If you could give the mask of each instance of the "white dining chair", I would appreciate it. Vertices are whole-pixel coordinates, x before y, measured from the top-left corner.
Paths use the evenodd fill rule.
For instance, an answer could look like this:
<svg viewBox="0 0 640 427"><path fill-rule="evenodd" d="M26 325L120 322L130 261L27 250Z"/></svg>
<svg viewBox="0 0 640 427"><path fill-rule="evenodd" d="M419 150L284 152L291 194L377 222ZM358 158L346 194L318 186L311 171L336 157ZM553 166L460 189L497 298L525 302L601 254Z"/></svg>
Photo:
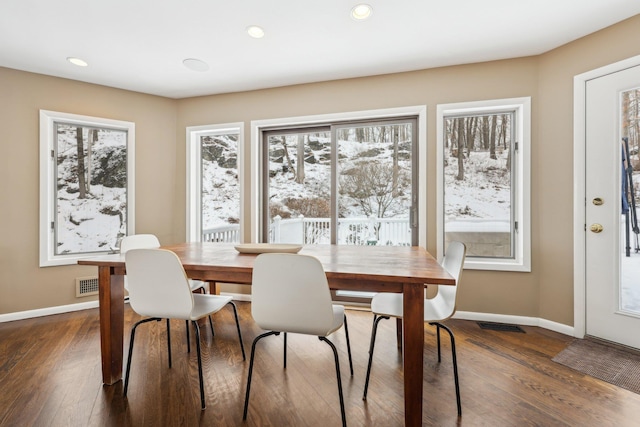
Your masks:
<svg viewBox="0 0 640 427"><path fill-rule="evenodd" d="M157 237L152 234L137 234L123 237L120 243L120 254L125 254L129 249L152 248L158 248L161 246ZM206 283L198 280L189 279L190 286L193 291L206 291ZM126 280L125 282L125 289L126 287Z"/></svg>
<svg viewBox="0 0 640 427"><path fill-rule="evenodd" d="M436 296L424 301L424 321L437 328L438 363L441 361L440 330L444 329L450 336L458 416L461 416L461 404L454 333L441 322L453 316L456 310L456 301L460 284L460 280L466 253L466 246L460 242L449 242L441 265L456 279L456 286L439 286ZM370 344L368 364L363 396L363 400L366 400L368 389L377 330L379 322L384 319L394 318L403 319L403 295L395 293L378 293L372 298L371 307L374 317Z"/></svg>
<svg viewBox="0 0 640 427"><path fill-rule="evenodd" d="M281 253L268 253L257 256L254 263L252 281L252 314L257 326L268 331L253 339L244 405L243 420L247 417L256 346L261 339L271 335L277 335L284 333L285 342L284 349L284 364L286 369L286 337L288 333L304 334L316 336L331 347L334 355L342 422L346 427L346 419L339 360L337 349L327 336L344 326L351 374L353 377L353 371L347 321L343 306L332 304L328 283L322 264L314 257L299 254Z"/></svg>
<svg viewBox="0 0 640 427"><path fill-rule="evenodd" d="M158 238L152 234L136 234L123 237L120 243L120 254L126 254L130 249L154 248L158 248L161 246ZM205 283L201 281L189 279L189 284L192 292L206 293ZM186 321L186 331L188 352L190 352L190 346L189 325ZM215 335L213 321L209 315L209 323L213 335ZM124 288L128 291L128 281L125 275L124 282ZM167 319L167 332L169 333L169 322Z"/></svg>
<svg viewBox="0 0 640 427"><path fill-rule="evenodd" d="M198 369L200 387L201 409L205 410L205 404L199 327L197 321L218 311L231 302L231 297L215 295L193 293L182 265L177 255L169 250L159 249L131 249L126 252L125 262L129 283L130 304L133 310L146 318L135 323L131 332L123 395L127 395L136 329L141 324L152 321L159 321L163 319L180 319L191 323L195 331L196 338ZM244 360L245 356L237 313L233 305L239 339ZM171 359L170 336L168 333L169 368L172 364Z"/></svg>

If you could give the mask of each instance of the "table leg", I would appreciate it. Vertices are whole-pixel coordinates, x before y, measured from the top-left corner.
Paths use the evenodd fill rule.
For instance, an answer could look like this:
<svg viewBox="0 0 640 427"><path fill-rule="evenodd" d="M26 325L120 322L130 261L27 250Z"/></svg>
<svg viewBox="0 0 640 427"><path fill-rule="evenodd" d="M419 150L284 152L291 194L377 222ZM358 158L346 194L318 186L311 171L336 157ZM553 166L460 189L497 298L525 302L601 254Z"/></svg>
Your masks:
<svg viewBox="0 0 640 427"><path fill-rule="evenodd" d="M111 275L111 271L110 267L99 267L99 302L100 324L101 351L103 383L107 385L111 385L122 379L123 353L124 306L124 281L122 275Z"/></svg>
<svg viewBox="0 0 640 427"><path fill-rule="evenodd" d="M215 295L219 295L219 290L217 286L217 282L213 281L207 281L209 285L209 293Z"/></svg>
<svg viewBox="0 0 640 427"><path fill-rule="evenodd" d="M424 336L424 287L413 284L404 284L403 289L403 308L404 312L403 316L404 348L403 354L404 362L404 386L405 408L405 426L422 426L423 386L423 358Z"/></svg>

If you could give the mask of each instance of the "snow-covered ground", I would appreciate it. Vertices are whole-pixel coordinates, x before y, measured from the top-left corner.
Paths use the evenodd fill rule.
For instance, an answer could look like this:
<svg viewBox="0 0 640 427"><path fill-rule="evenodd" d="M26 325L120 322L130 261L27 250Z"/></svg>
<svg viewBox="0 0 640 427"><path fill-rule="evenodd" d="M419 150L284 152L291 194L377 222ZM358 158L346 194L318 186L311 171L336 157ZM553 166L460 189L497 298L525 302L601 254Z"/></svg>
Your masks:
<svg viewBox="0 0 640 427"><path fill-rule="evenodd" d="M620 289L621 295L620 299L621 307L624 311L628 311L640 316L640 252L635 251L636 236L631 231L631 245L630 256L626 258L626 249L625 251L626 241L625 232L626 228L624 216L622 216L620 225L622 246L620 251L621 263L621 274L620 272L621 282Z"/></svg>
<svg viewBox="0 0 640 427"><path fill-rule="evenodd" d="M75 135L75 128L70 127L59 132L58 157L58 253L100 251L116 247L118 238L126 233L126 188L96 184L92 178L89 195L84 199L78 199L77 161ZM458 158L448 157L445 172L446 189L445 208L447 222L459 220L484 220L488 223L510 221L511 194L509 173L506 168L507 156L506 151L497 151L497 159L490 159L487 151L472 151L465 160L465 177L463 181L456 180ZM281 218L304 216L322 217L314 212L326 210L330 200L330 141L327 134L310 134L305 143L304 161L305 182L297 182L282 153L282 143L274 142L270 152L270 214ZM203 154L202 177L202 213L203 229L239 223L240 197L237 163L237 135L211 137L202 143L209 151ZM338 142L339 179L343 190L343 180L356 173L360 165L382 164L391 169L394 145L390 142L360 142L342 139ZM379 212L380 203L371 196L368 207L345 191L339 194L340 216L344 218L366 218ZM124 148L124 132L100 132L98 140L92 146L91 174L98 174L102 165L98 161L103 152L114 147ZM411 202L410 182L406 182L404 186L394 191L395 196L381 217L408 219ZM411 168L411 148L408 142L400 141L398 145L400 174L406 177ZM299 139L297 135L287 137L288 152L295 166L298 162L296 145Z"/></svg>
<svg viewBox="0 0 640 427"><path fill-rule="evenodd" d="M126 234L126 214L127 204L125 187L112 184L124 181L116 176L118 170L126 169L126 156L121 154L126 152L126 132L101 129L98 133L98 140L91 145L91 157L85 156L85 167L87 171L88 192L85 198L79 199L78 161L77 157L76 126L58 124L57 163L57 189L56 254L73 253L88 253L108 250L117 247L118 239ZM84 127L85 151L87 147L88 129ZM109 182L109 187L102 184Z"/></svg>
<svg viewBox="0 0 640 427"><path fill-rule="evenodd" d="M505 221L510 222L511 198L510 173L506 167L508 151L497 150L495 159L491 159L488 151L472 151L465 161L464 180L460 181L456 179L458 171L458 160L455 156L447 158L447 163L444 169L445 181L445 222L453 222L457 220L482 219L497 221L501 223Z"/></svg>

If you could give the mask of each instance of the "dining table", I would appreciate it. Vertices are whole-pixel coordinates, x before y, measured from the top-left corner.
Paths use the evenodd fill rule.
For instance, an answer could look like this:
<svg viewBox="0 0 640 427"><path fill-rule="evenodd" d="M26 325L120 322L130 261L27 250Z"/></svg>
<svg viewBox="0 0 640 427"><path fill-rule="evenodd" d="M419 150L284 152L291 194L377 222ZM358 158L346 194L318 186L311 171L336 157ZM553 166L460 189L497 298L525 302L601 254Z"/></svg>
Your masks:
<svg viewBox="0 0 640 427"><path fill-rule="evenodd" d="M425 248L418 246L303 245L299 253L316 257L323 265L330 289L376 292L404 293L402 330L404 382L404 413L406 426L422 426L423 394L424 299L426 285L456 285L455 280ZM125 258L120 254L110 254L78 260L78 264L98 267L100 331L102 370L102 380L105 385L112 385L122 379L125 296L124 292ZM188 242L161 247L177 254L189 278L215 283L251 284L253 266L257 253L240 253L232 243Z"/></svg>

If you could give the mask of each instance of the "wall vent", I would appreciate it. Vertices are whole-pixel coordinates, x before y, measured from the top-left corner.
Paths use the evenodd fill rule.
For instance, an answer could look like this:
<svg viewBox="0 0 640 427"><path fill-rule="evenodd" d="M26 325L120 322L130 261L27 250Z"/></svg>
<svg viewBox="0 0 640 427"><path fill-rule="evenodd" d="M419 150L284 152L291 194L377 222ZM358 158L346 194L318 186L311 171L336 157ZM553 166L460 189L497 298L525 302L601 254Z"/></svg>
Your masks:
<svg viewBox="0 0 640 427"><path fill-rule="evenodd" d="M93 277L82 277L76 278L76 297L83 297L98 294L99 284L98 277L97 276Z"/></svg>

